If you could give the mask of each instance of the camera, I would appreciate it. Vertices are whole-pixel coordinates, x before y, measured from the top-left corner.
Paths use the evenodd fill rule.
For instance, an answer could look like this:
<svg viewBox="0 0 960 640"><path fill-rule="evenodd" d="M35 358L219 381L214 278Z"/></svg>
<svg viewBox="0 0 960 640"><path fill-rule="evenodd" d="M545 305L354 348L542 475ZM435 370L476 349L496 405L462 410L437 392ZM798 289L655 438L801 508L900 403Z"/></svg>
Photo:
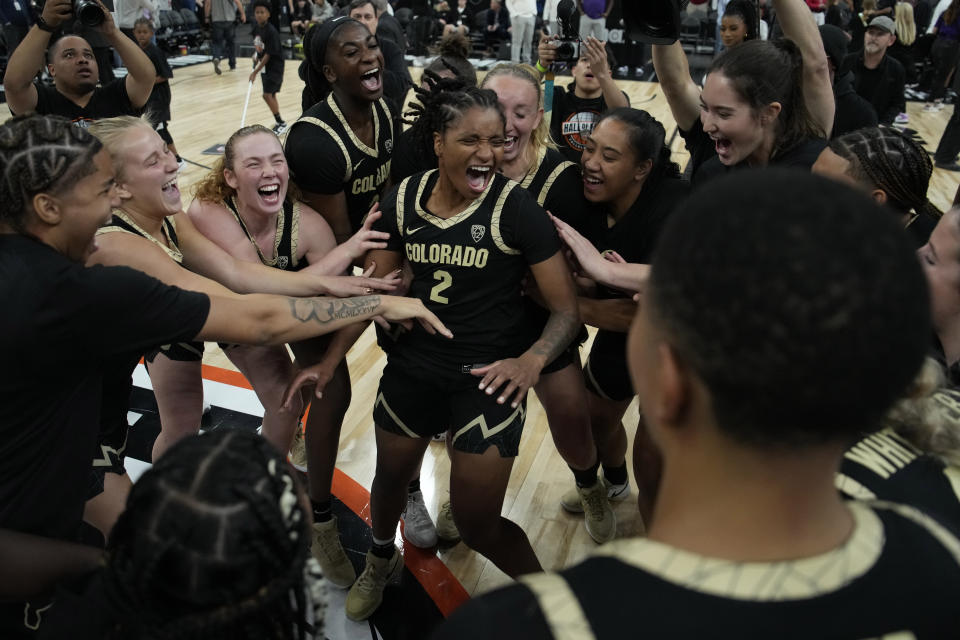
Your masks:
<svg viewBox="0 0 960 640"><path fill-rule="evenodd" d="M576 6L573 0L561 0L557 8L557 19L560 25L561 34L555 50L557 62L576 63L580 56L581 43L578 32L573 23L573 19L576 13Z"/></svg>
<svg viewBox="0 0 960 640"><path fill-rule="evenodd" d="M101 6L96 0L74 0L73 7L73 12L76 19L85 26L98 26L104 22L105 15Z"/></svg>

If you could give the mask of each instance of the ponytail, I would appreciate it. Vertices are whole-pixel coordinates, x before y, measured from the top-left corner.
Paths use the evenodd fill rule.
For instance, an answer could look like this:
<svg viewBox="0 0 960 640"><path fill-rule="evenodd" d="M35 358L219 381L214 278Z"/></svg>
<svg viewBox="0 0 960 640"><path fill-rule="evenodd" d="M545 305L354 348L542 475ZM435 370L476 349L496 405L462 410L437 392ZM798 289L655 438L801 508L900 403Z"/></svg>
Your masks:
<svg viewBox="0 0 960 640"><path fill-rule="evenodd" d="M747 102L756 113L775 101L781 105L771 158L791 149L804 140L827 137L825 132L815 121L807 108L803 92L803 61L799 48L787 38L774 41L751 40L726 51L715 60L707 73L720 72L728 79L741 99Z"/></svg>
<svg viewBox="0 0 960 640"><path fill-rule="evenodd" d="M680 166L672 160L670 147L666 144L666 136L664 126L646 111L628 107L621 107L607 111L598 121L596 126L608 119L616 120L624 125L628 131L629 142L637 164L651 160L652 166L645 188L656 185L664 178L680 178Z"/></svg>

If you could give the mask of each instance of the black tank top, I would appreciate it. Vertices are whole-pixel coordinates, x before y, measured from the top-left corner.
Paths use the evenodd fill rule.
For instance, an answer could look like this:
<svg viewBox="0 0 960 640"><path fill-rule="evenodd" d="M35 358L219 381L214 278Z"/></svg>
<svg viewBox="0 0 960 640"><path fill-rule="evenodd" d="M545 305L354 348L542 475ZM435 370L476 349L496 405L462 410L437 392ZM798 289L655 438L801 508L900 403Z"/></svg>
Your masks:
<svg viewBox="0 0 960 640"><path fill-rule="evenodd" d="M306 259L298 259L297 255L298 251L300 216L300 203L285 199L280 213L277 218L277 224L274 242L274 258L270 259L266 258L259 246L249 232L239 213L238 208L233 197L224 200L224 204L228 207L248 239L254 247L263 265L287 271L298 271L309 265Z"/></svg>

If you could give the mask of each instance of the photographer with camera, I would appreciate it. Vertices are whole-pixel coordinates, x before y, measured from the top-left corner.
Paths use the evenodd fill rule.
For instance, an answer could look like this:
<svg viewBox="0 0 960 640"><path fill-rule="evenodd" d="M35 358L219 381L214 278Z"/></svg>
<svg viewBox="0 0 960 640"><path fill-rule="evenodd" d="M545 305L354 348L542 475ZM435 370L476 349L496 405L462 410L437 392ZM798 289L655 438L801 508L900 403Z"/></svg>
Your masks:
<svg viewBox="0 0 960 640"><path fill-rule="evenodd" d="M94 120L121 115L138 115L148 100L156 78L153 64L136 42L123 35L116 26L110 13L99 0L47 0L39 18L10 58L4 80L4 87L9 108L14 115L35 111L39 114L61 115L84 127ZM52 35L75 18L88 25L96 24L96 28L117 52L129 72L127 76L99 86L99 69L90 44L81 36L65 35L51 42ZM54 82L53 88L33 81L45 62Z"/></svg>
<svg viewBox="0 0 960 640"><path fill-rule="evenodd" d="M630 106L629 99L617 86L612 78L609 54L604 43L590 36L580 43L574 30L570 35L569 23L560 12L559 20L563 36L556 35L542 38L538 48L539 60L536 67L542 74L554 62L565 60L573 62L571 69L573 80L566 88L558 87L554 88L551 122L551 137L568 160L579 163L586 139L603 113L610 109Z"/></svg>

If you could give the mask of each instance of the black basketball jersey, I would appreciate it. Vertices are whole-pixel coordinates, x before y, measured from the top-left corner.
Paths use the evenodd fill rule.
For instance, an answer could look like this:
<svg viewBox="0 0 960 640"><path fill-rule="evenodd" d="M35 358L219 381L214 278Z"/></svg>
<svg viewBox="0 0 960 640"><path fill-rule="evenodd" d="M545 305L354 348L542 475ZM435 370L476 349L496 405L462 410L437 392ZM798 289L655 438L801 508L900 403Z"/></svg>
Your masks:
<svg viewBox="0 0 960 640"><path fill-rule="evenodd" d="M616 251L629 263L649 264L660 233L669 215L689 194L690 184L678 178L665 177L655 183L646 185L638 198L625 215L612 226L608 224L606 211L601 207L594 209L587 219L586 235L600 252L609 250ZM591 352L604 354L610 357L625 358L626 334L599 329ZM615 289L598 286L597 297L606 299L627 297L625 293Z"/></svg>
<svg viewBox="0 0 960 640"><path fill-rule="evenodd" d="M106 360L103 366L103 379L101 407L101 426L93 462L94 467L110 467L111 454L119 456L124 453L128 430L127 413L132 385L131 374L144 354L140 352L116 355ZM161 226L170 246L166 246L159 242L121 211L115 209L109 224L99 229L97 235L115 232L128 233L142 237L156 244L168 254L176 263L182 264L183 258L179 248L175 224L171 218L165 218Z"/></svg>
<svg viewBox="0 0 960 640"><path fill-rule="evenodd" d="M434 216L427 208L427 202L438 177L438 170L432 170L406 178L383 200L383 217L374 224L377 230L391 233L387 249L402 252L412 266L414 277L409 295L418 298L445 323L454 335L453 340L429 334L416 324L413 330L399 337L389 356L438 367L442 371L460 371L465 365L486 364L502 358L518 356L529 345L521 330L524 320L520 283L529 266L551 258L559 249L559 240L552 224L544 211L519 184L495 174L484 192L463 211L447 219Z"/></svg>
<svg viewBox="0 0 960 640"><path fill-rule="evenodd" d="M579 231L583 230L589 207L583 193L582 178L578 166L564 158L563 153L543 146L538 153L535 165L520 182L520 186L526 189L542 208L575 228ZM538 339L549 317L549 311L526 297L525 306L528 319L528 342L533 342ZM574 339L580 341L584 340L587 333L583 332L582 336Z"/></svg>
<svg viewBox="0 0 960 640"><path fill-rule="evenodd" d="M613 638L734 639L932 639L960 637L960 607L956 606L960 585L960 542L942 526L910 507L888 503L853 503L849 503L856 527L845 544L825 554L793 561L741 563L698 555L642 538L615 541L599 548L590 559L559 573L533 574L519 578L520 583L472 600L455 613L435 639L496 638L500 640L562 638L585 640Z"/></svg>
<svg viewBox="0 0 960 640"><path fill-rule="evenodd" d="M890 428L863 438L847 450L836 478L837 487L845 497L864 500L878 499L910 505L933 517L956 533L960 534L960 469L947 465L937 457L924 453ZM937 402L942 402L960 418L960 393L938 391L935 397Z"/></svg>
<svg viewBox="0 0 960 640"><path fill-rule="evenodd" d="M121 211L115 210L112 215L110 223L96 231L97 235L115 232L125 232L142 237L152 242L162 249L172 259L180 265L183 261L183 257L178 245L175 222L169 217L164 219L161 226L163 234L167 237L169 246L163 244L139 226L136 222Z"/></svg>
<svg viewBox="0 0 960 640"><path fill-rule="evenodd" d="M260 260L263 265L287 271L298 271L306 267L308 263L305 258L301 260L297 258L298 248L301 204L297 202L286 199L278 216L274 242L274 257L270 259L266 258L261 249L249 232L239 213L238 207L232 197L226 199L224 203L232 213L235 219L248 239L254 247Z"/></svg>
<svg viewBox="0 0 960 640"><path fill-rule="evenodd" d="M528 190L541 207L575 228L579 231L583 229L588 207L583 192L582 177L578 165L565 159L562 153L556 150L544 147L539 151L534 168L520 181L521 186Z"/></svg>
<svg viewBox="0 0 960 640"><path fill-rule="evenodd" d="M331 92L326 99L311 107L292 126L286 140L285 152L293 181L304 191L321 194L345 193L348 213L353 231L357 231L370 207L379 200L389 176L394 142L394 120L383 98L372 104L374 129L374 147L367 146L354 133Z"/></svg>

